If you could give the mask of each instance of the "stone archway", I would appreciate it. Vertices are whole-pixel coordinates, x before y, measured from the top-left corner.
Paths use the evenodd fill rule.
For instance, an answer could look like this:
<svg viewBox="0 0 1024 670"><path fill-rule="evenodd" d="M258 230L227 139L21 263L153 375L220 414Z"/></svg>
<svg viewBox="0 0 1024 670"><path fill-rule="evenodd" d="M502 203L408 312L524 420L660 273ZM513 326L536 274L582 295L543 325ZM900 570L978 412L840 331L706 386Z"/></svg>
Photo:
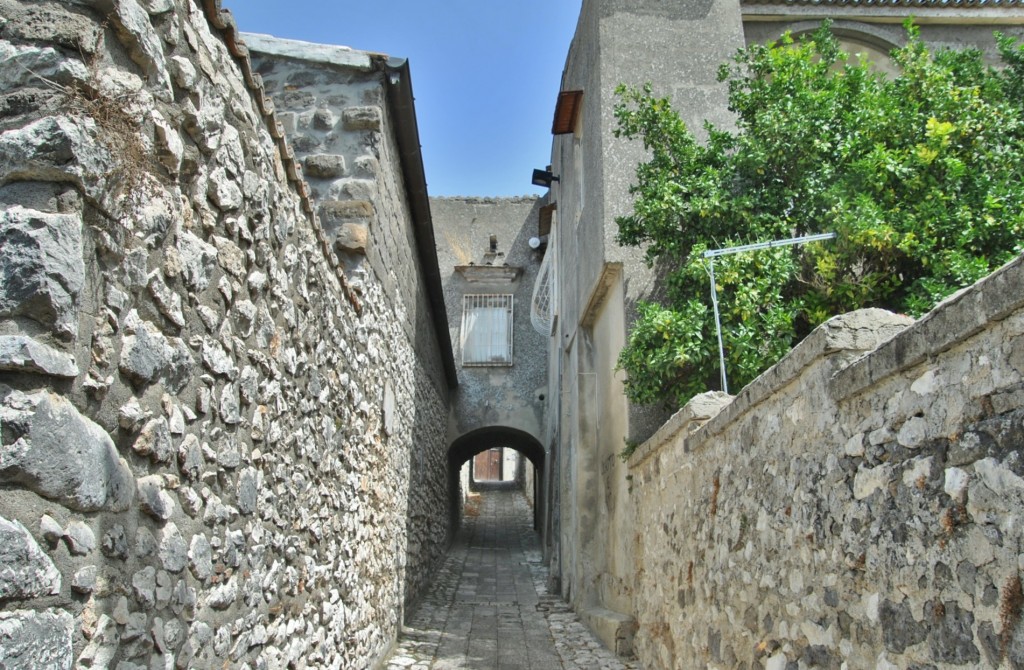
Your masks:
<svg viewBox="0 0 1024 670"><path fill-rule="evenodd" d="M502 426L491 426L471 431L454 440L448 449L449 501L452 527L457 528L461 519L461 497L459 473L464 463L478 454L495 446L501 446L514 449L522 455L533 465L535 473L534 500L534 528L539 531L546 516L546 498L544 494L546 481L545 465L546 453L540 442L529 433L518 429Z"/></svg>

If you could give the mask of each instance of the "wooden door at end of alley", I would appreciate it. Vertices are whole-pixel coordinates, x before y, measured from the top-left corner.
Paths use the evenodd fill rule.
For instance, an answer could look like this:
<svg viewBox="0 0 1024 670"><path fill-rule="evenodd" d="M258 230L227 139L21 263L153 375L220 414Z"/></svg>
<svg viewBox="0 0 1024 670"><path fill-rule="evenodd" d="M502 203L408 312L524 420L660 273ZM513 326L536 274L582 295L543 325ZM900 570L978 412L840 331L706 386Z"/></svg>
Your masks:
<svg viewBox="0 0 1024 670"><path fill-rule="evenodd" d="M499 448L493 448L477 454L474 460L474 479L478 481L500 481L502 477L502 450Z"/></svg>

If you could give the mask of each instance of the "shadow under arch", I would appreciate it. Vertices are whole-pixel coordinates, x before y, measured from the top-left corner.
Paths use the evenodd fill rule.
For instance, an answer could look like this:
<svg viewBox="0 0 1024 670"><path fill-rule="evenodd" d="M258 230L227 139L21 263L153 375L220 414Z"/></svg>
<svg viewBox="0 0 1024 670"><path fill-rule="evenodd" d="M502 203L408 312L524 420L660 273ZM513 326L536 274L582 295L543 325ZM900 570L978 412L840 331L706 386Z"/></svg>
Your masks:
<svg viewBox="0 0 1024 670"><path fill-rule="evenodd" d="M490 426L471 431L454 440L448 449L449 491L449 504L453 530L461 524L462 498L460 471L464 463L476 455L493 447L504 447L514 449L524 456L535 468L533 497L534 529L540 530L546 504L544 493L545 489L545 451L541 443L528 432L510 427L498 426Z"/></svg>

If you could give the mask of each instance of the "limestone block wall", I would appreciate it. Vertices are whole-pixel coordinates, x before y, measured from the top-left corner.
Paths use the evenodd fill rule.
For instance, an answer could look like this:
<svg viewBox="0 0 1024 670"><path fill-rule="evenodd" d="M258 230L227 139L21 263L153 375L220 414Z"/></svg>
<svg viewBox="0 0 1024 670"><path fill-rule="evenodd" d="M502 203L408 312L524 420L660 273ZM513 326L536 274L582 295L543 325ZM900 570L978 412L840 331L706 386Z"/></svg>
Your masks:
<svg viewBox="0 0 1024 670"><path fill-rule="evenodd" d="M82 2L0 0L0 666L16 668L120 667L369 667L385 654L396 634L404 602L414 597L444 545L444 492L409 494L417 484L444 480L447 391L437 381L441 350L410 339L404 322L423 306L394 293L372 272L347 275L316 219L315 208L229 20L213 0L129 0ZM396 228L408 225L400 181L377 204ZM439 499L438 522L423 522Z"/></svg>
<svg viewBox="0 0 1024 670"><path fill-rule="evenodd" d="M830 320L734 399L711 394L696 398L637 451L630 460L635 521L637 652L646 667L829 668L937 668L1018 667L1024 662L1020 549L1024 508L1024 259L1019 259L917 321L871 309Z"/></svg>

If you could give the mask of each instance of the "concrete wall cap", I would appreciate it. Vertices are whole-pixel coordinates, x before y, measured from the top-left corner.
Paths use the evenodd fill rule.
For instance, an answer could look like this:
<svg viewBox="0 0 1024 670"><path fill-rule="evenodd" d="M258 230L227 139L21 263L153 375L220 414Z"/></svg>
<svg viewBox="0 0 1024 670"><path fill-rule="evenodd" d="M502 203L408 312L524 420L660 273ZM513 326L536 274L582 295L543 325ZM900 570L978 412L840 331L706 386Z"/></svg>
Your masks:
<svg viewBox="0 0 1024 670"><path fill-rule="evenodd" d="M1024 279L1024 256L1020 256L975 284L951 295L925 315L912 327L882 343L874 355L857 360L836 374L830 385L837 400L843 400L860 393L884 379L917 364L966 340L985 328L988 323L999 321L1024 305L1024 295L1018 289Z"/></svg>
<svg viewBox="0 0 1024 670"><path fill-rule="evenodd" d="M692 398L655 432L651 437L638 447L628 460L628 464L631 469L639 466L665 445L671 444L681 432L690 433L701 425L715 416L732 401L735 397L720 391L710 391L696 395Z"/></svg>
<svg viewBox="0 0 1024 670"><path fill-rule="evenodd" d="M746 386L737 396L733 403L711 420L700 432L705 437L719 433L735 419L799 377L808 367L832 354L846 351L846 356L840 359L847 365L862 352L868 352L894 337L915 322L911 317L894 314L878 308L867 308L834 317L819 326L806 338L777 363Z"/></svg>
<svg viewBox="0 0 1024 670"><path fill-rule="evenodd" d="M253 52L305 61L359 69L368 71L372 69L371 56L369 52L360 51L344 46L320 44L290 39L279 38L264 34L250 33L240 33L245 45Z"/></svg>

